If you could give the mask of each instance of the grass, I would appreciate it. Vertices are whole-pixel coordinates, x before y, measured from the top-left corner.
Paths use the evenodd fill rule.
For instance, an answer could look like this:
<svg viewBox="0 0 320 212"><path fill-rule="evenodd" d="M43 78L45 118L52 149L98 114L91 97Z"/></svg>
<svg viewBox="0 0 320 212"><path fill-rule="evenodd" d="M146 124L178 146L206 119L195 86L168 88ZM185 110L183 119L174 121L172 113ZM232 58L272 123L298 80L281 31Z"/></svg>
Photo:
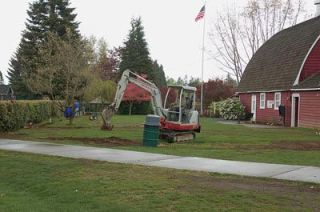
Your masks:
<svg viewBox="0 0 320 212"><path fill-rule="evenodd" d="M149 152L170 154L184 156L193 156L222 159L286 164L305 165L320 166L320 136L316 135L315 129L289 128L265 129L257 128L250 128L238 125L228 125L220 124L212 119L206 118L201 118L202 131L193 142L178 143L172 144L162 141L158 148L147 148L140 145L130 145L112 146L115 148ZM22 129L16 132L5 134L0 134L0 137L44 141L49 141L62 143L108 147L111 146L106 144L104 139L112 137L133 140L140 144L142 143L143 125L145 116L116 116L113 118L114 130L110 132L100 130L100 121L89 121L88 117L84 117L76 118L73 125L68 125L66 120L55 120L54 124L43 124L30 129Z"/></svg>
<svg viewBox="0 0 320 212"><path fill-rule="evenodd" d="M84 160L79 160L19 153L0 151L0 211L128 211L231 211L320 211L320 185L273 180L250 178L195 172L112 163Z"/></svg>

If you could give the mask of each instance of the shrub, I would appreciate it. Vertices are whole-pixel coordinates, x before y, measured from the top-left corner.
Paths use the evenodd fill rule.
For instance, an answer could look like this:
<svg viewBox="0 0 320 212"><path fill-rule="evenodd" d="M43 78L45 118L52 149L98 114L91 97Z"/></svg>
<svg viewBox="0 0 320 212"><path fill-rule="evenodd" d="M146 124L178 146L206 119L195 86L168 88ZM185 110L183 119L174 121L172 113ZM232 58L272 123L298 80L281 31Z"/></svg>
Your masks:
<svg viewBox="0 0 320 212"><path fill-rule="evenodd" d="M237 120L242 119L245 115L245 108L238 99L234 99L230 98L229 99L219 102L216 105L217 109L219 112L220 116L226 120Z"/></svg>
<svg viewBox="0 0 320 212"><path fill-rule="evenodd" d="M17 130L25 126L26 122L39 123L43 121L47 120L51 117L56 117L59 113L58 108L54 102L50 101L17 101L13 102L7 101L0 101L0 132L12 131Z"/></svg>
<svg viewBox="0 0 320 212"><path fill-rule="evenodd" d="M208 108L210 115L211 118L212 116L216 118L220 118L220 114L218 105L220 104L217 102L212 102Z"/></svg>

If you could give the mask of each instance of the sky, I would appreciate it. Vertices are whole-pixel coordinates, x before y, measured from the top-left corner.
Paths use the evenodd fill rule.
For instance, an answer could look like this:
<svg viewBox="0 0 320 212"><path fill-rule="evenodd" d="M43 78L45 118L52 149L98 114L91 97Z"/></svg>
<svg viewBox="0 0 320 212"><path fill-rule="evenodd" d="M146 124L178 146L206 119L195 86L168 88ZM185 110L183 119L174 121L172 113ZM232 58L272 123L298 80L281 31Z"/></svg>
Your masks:
<svg viewBox="0 0 320 212"><path fill-rule="evenodd" d="M132 17L141 17L145 31L146 39L149 45L150 56L164 66L166 76L176 79L186 75L190 78L191 76L201 78L201 56L203 28L203 20L196 22L194 20L199 11L204 4L205 0L98 0L70 0L71 6L76 8L75 12L78 14L77 21L81 22L80 27L81 34L88 37L92 35L98 38L103 38L107 41L109 48L122 45L128 34L130 27L130 21ZM9 1L3 1L0 8L0 25L2 29L0 36L0 70L6 77L10 59L18 47L21 37L21 33L25 28L25 22L27 18L26 12L28 8L28 4L34 0L11 0ZM205 50L212 50L213 46L207 36L207 33L212 30L216 14L229 6L242 6L247 0L207 0L206 7L206 27ZM204 65L204 81L216 77L224 77L225 73L220 70L213 59L212 60L206 53ZM313 0L306 0L306 9L312 13L314 12ZM8 83L7 78L4 83Z"/></svg>

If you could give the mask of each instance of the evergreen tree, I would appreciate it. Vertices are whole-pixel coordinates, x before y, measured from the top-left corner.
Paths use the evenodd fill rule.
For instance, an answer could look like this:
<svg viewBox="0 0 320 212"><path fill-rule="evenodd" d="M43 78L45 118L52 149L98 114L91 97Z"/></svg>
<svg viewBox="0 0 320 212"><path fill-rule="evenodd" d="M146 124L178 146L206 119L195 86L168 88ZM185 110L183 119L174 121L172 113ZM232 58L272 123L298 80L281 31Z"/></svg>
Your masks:
<svg viewBox="0 0 320 212"><path fill-rule="evenodd" d="M179 76L176 82L176 85L184 85L185 83L185 81L180 77Z"/></svg>
<svg viewBox="0 0 320 212"><path fill-rule="evenodd" d="M201 80L198 78L191 77L191 79L189 81L188 85L193 87L197 87L201 85Z"/></svg>
<svg viewBox="0 0 320 212"><path fill-rule="evenodd" d="M152 61L149 55L148 45L145 39L144 27L143 29L141 18L132 19L131 24L131 29L129 32L128 37L124 44L124 46L121 52L120 72L119 74L122 74L124 70L128 69L139 74L146 74L149 80L153 80L154 76L152 73Z"/></svg>
<svg viewBox="0 0 320 212"><path fill-rule="evenodd" d="M0 85L3 84L4 84L4 80L2 72L0 70Z"/></svg>
<svg viewBox="0 0 320 212"><path fill-rule="evenodd" d="M18 58L20 54L16 52L15 56L10 59L9 68L8 73L9 83L14 91L17 99L32 99L36 97L28 88L25 81L24 80L21 75L21 64L19 61L22 59Z"/></svg>
<svg viewBox="0 0 320 212"><path fill-rule="evenodd" d="M158 64L158 63L156 59L153 63L153 67L152 69L154 82L157 86L158 88L162 88L167 86L167 84L165 74L163 68L163 66Z"/></svg>
<svg viewBox="0 0 320 212"><path fill-rule="evenodd" d="M16 53L14 57L11 58L10 63L10 67L8 73L10 83L15 90L18 98L34 98L34 96L26 85L25 79L33 73L41 62L39 59L39 47L46 39L48 32L52 32L62 37L66 34L67 30L70 31L75 39L79 39L80 35L78 29L79 23L75 21L76 15L73 8L70 7L69 0L37 0L29 5L29 8L27 12L28 16L26 23L26 28L22 33L22 38Z"/></svg>

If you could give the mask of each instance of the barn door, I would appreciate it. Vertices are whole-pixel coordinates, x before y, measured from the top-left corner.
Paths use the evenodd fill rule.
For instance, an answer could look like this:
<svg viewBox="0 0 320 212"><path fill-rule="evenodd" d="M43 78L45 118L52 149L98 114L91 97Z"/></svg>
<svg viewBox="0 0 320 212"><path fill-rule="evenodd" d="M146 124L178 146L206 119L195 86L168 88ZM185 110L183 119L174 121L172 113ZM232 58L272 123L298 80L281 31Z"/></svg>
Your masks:
<svg viewBox="0 0 320 212"><path fill-rule="evenodd" d="M253 114L252 121L256 121L256 95L252 95L251 101L252 99L251 104L251 113Z"/></svg>
<svg viewBox="0 0 320 212"><path fill-rule="evenodd" d="M291 127L299 127L299 113L300 99L300 95L298 94L293 94L292 97L292 109L291 113L292 111L291 120Z"/></svg>

